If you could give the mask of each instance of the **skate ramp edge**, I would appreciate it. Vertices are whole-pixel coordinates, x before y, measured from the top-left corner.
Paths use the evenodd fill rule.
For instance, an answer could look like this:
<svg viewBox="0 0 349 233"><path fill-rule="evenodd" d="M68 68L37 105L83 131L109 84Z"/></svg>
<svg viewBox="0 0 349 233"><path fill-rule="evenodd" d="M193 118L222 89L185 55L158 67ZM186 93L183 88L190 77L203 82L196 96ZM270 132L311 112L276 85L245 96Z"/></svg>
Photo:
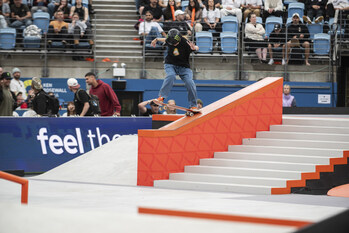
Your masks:
<svg viewBox="0 0 349 233"><path fill-rule="evenodd" d="M201 158L212 158L214 153L218 151L227 151L229 145L240 145L243 138L255 138L257 131L268 131L270 125L278 124L282 124L282 100L283 78L268 77L217 101L201 109L201 113L191 117L183 117L174 122L156 130L138 130L138 156L137 185L152 186L154 180L169 179L169 173L183 172L186 165L198 165Z"/></svg>

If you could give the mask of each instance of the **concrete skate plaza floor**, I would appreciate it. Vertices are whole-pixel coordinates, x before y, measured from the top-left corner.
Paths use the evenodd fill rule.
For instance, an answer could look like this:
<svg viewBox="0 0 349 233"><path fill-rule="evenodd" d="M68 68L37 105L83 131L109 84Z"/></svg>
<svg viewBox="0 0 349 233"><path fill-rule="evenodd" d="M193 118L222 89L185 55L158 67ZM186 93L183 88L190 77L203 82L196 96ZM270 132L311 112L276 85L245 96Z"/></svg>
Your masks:
<svg viewBox="0 0 349 233"><path fill-rule="evenodd" d="M151 215L138 213L138 207L144 207L221 214L312 222L317 222L335 215L349 208L349 198L292 194L288 195L249 195L228 193L161 189L150 187L142 187L136 186L137 150L137 135L122 137L41 175L29 178L29 198L28 205L20 205L20 185L0 179L0 232L118 232L245 232L292 232L298 229L294 227L240 222Z"/></svg>

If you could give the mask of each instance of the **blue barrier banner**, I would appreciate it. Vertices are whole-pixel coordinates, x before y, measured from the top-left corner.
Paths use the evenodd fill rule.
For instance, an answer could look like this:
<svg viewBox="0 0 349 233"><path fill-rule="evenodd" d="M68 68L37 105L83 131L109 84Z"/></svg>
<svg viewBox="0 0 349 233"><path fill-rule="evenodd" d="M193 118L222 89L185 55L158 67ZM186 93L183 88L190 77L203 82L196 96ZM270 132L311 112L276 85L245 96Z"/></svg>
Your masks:
<svg viewBox="0 0 349 233"><path fill-rule="evenodd" d="M152 129L152 119L149 117L110 117L106 118L98 117L88 117L82 118L78 117L64 118L48 118L44 117L38 118L14 118L0 117L0 170L23 170L26 172L43 172L51 169L81 155L110 141L116 139L122 135L137 134L138 129Z"/></svg>

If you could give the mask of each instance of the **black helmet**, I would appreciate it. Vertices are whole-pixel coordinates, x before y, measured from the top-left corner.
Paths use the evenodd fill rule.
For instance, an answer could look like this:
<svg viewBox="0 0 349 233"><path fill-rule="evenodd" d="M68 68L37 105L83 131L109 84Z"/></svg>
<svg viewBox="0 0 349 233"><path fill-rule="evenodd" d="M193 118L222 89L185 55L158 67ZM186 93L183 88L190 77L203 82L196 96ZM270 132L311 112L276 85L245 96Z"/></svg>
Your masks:
<svg viewBox="0 0 349 233"><path fill-rule="evenodd" d="M181 39L180 32L176 29L172 29L170 30L169 31L167 35L166 42L166 43L170 45L173 45L181 41Z"/></svg>

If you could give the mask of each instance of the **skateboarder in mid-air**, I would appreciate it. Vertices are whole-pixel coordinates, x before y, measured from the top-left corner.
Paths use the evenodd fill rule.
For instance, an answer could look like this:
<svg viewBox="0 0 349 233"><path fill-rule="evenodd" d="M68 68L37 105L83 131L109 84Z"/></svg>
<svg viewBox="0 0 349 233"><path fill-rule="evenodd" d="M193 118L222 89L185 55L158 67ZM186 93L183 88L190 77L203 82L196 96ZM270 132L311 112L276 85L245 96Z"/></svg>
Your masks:
<svg viewBox="0 0 349 233"><path fill-rule="evenodd" d="M162 102L168 97L173 85L177 74L183 81L188 91L188 96L189 108L193 110L197 110L197 93L195 84L193 80L193 74L190 68L189 59L190 53L199 49L194 43L181 36L179 31L176 29L171 29L168 33L167 38L155 38L151 43L152 46L155 47L157 42L161 42L168 46L168 52L165 58L165 62L164 67L165 67L166 77L159 92L159 96L157 101Z"/></svg>

